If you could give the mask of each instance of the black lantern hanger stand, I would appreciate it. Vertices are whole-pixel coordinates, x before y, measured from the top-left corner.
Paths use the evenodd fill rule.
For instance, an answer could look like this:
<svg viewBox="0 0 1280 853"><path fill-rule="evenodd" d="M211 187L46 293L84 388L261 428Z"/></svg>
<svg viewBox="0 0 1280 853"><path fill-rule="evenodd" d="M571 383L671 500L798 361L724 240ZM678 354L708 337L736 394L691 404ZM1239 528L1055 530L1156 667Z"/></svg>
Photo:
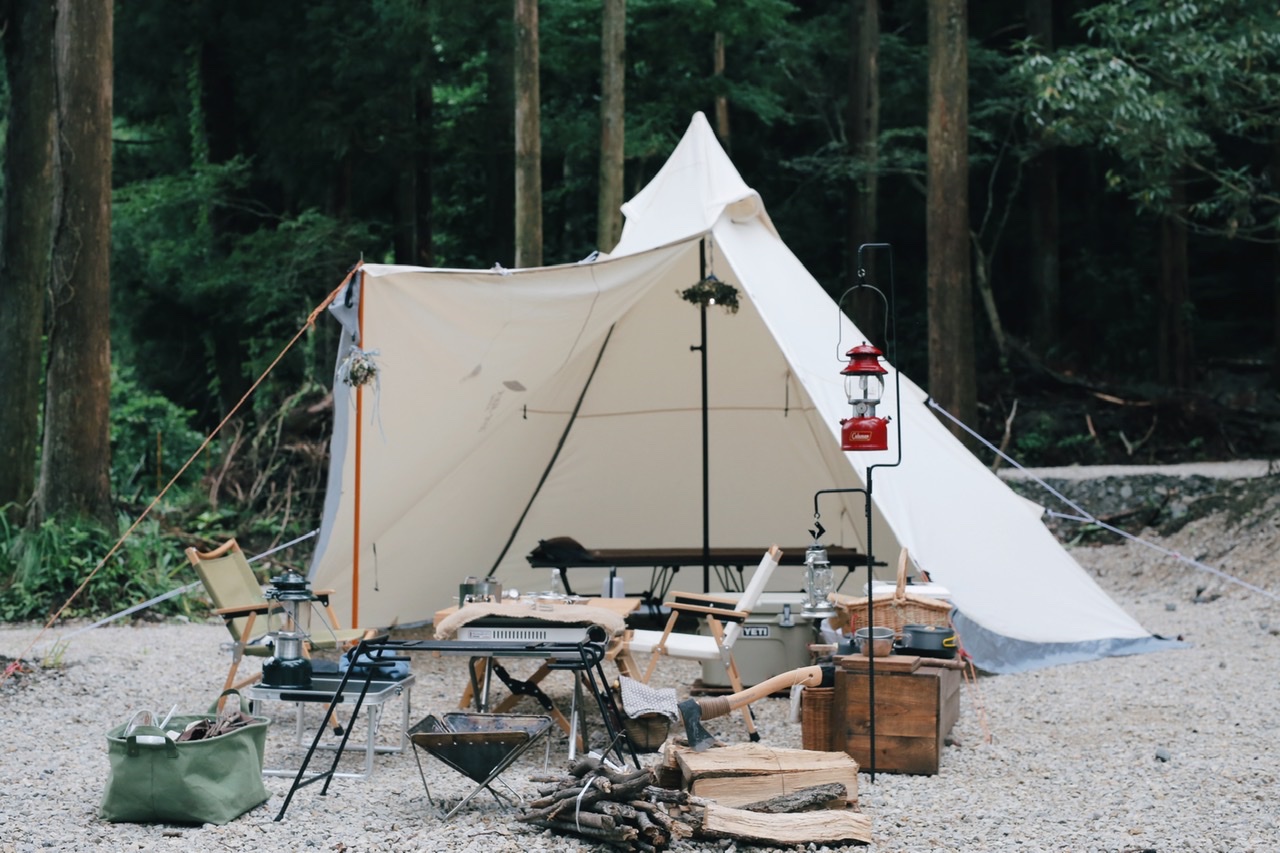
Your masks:
<svg viewBox="0 0 1280 853"><path fill-rule="evenodd" d="M873 475L874 469L899 466L902 459L900 386L896 345L893 257L891 243L862 244L857 251L858 282L841 296L837 306L840 311L846 297L857 290L866 289L880 296L885 306L885 341L894 369L894 393L895 415L893 419L878 417L875 410L880 401L883 389L883 376L888 372L879 362L880 350L865 342L845 352L847 360L844 370L846 395L852 408L852 417L841 420L842 449L847 452L888 450L888 424L891 419L896 423L895 462L867 464L864 478L865 488L820 489L814 496L814 528L810 532L814 540L811 551L822 550L820 540L825 530L821 524L818 504L821 494L860 493L864 495L866 526L866 546L868 653L868 673L869 773L871 782L875 782L875 656L871 652L870 632L874 625L873 598L872 594L874 557L872 515ZM867 271L863 261L863 251L880 249L888 251L889 281L888 296L867 282Z"/></svg>

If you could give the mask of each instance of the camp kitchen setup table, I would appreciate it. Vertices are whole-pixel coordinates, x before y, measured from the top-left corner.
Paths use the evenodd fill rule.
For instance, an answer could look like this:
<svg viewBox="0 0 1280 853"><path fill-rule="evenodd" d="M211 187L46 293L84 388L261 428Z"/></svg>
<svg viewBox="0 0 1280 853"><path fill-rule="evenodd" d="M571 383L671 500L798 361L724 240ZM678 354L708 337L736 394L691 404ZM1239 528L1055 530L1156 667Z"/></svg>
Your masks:
<svg viewBox="0 0 1280 853"><path fill-rule="evenodd" d="M363 771L357 772L334 772L335 777L365 779L373 773L375 753L400 753L407 747L411 693L416 677L410 673L399 679L376 678L369 683L364 702L368 707L367 720L367 736L363 745L364 757ZM300 746L305 745L304 734L305 707L309 704L324 704L321 729L329 722L331 708L334 715L345 704L355 699L352 693L338 689L344 677L339 673L312 674L309 687L274 687L257 683L244 689L244 695L250 701L251 713L256 714L264 701L292 702L296 707L295 741ZM401 700L401 717L399 738L395 744L377 744L376 736L385 704L394 697ZM293 776L297 771L289 769L263 769L263 776ZM318 744L315 749L338 749L331 744ZM354 713L347 731L355 726Z"/></svg>
<svg viewBox="0 0 1280 853"><path fill-rule="evenodd" d="M712 547L706 555L701 547L673 548L587 549L568 537L560 537L543 541L526 558L532 568L559 568L564 579L565 592L574 594L568 578L568 568L612 571L621 568L651 568L649 588L640 595L645 604L660 605L665 599L676 575L682 567L699 567L709 564L724 592L741 592L744 588L743 577L746 567L756 565L767 548ZM841 566L846 570L836 589L840 589L854 570L867 565L867 556L854 548L830 546L825 549L832 567ZM783 548L779 566L804 566L805 548ZM704 578L704 593L710 593L710 576ZM887 565L882 561L875 561L874 566Z"/></svg>
<svg viewBox="0 0 1280 853"><path fill-rule="evenodd" d="M619 673L634 677L638 671L625 643L626 617L641 606L637 598L565 599L480 601L452 606L435 612L436 639L490 643L510 641L573 644L589 641L604 645L606 661L613 660ZM556 669L565 669L552 659L527 678L517 680L495 661L495 656L472 658L470 677L459 704L460 708L474 704L476 711L506 713L523 697L533 698L570 738L569 759L575 758L577 740L583 736L580 713L582 678L575 678L573 702L567 718L540 687L541 682ZM495 673L511 694L490 708L490 685Z"/></svg>
<svg viewBox="0 0 1280 853"><path fill-rule="evenodd" d="M350 667L342 674L328 701L348 701L356 695L350 722L334 752L332 764L327 770L308 772L309 765L327 728L327 718L322 720L275 820L282 820L295 794L299 789L323 780L321 795L326 795L332 779L339 775L336 770L360 712L381 681L377 676L378 668L409 660L409 654L415 652L433 652L445 655L465 656L471 659L512 657L541 659L554 668L569 670L586 683L600 711L607 733L610 751L625 765L629 752L631 762L639 769L640 763L622 725L621 714L609 690L602 664L605 656L605 645L596 642L560 643L507 641L497 642L475 642L452 640L393 640L387 634L361 640L351 659L373 662L356 673Z"/></svg>

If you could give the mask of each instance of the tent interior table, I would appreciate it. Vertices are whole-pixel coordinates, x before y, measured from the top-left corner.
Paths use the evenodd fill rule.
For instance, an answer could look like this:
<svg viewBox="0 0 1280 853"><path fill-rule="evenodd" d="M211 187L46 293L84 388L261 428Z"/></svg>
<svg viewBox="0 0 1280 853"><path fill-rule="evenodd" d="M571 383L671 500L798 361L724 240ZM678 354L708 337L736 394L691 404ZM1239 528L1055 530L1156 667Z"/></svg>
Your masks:
<svg viewBox="0 0 1280 853"><path fill-rule="evenodd" d="M660 604L666 597L677 573L683 568L709 566L724 591L743 591L745 569L758 563L765 547L712 547L706 555L701 547L674 548L668 547L587 549L567 536L541 542L526 558L532 568L560 568L567 592L572 592L567 569L613 570L619 568L652 568L649 586L639 597L647 604ZM828 545L826 552L831 565L843 567L846 571L836 588L841 588L855 569L866 566L868 556L854 548ZM803 567L806 547L783 548L779 566ZM704 578L703 593L711 592L709 578ZM874 566L885 566L884 561L875 561Z"/></svg>

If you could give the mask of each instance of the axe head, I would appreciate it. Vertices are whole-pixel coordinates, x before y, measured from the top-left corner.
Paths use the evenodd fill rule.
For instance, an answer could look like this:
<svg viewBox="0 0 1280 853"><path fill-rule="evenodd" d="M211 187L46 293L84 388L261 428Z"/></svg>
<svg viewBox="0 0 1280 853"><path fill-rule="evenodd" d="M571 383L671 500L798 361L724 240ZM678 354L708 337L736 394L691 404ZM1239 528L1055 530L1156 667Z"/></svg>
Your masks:
<svg viewBox="0 0 1280 853"><path fill-rule="evenodd" d="M715 739L701 724L702 711L701 707L695 699L688 699L679 703L678 707L681 718L684 724L686 736L689 745L696 752L703 752L714 744Z"/></svg>

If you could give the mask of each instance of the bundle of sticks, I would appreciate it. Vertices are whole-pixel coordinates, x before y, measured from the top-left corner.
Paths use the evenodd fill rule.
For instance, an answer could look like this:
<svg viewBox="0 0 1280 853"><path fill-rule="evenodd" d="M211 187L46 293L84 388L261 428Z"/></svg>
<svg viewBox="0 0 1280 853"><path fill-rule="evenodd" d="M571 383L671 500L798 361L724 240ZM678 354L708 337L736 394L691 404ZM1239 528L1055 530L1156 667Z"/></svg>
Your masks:
<svg viewBox="0 0 1280 853"><path fill-rule="evenodd" d="M578 757L565 775L532 777L541 784L539 798L527 804L518 820L561 833L574 835L622 850L644 852L665 850L678 840L692 836L694 828L677 818L669 807L688 793L656 787L651 769L617 769L593 755Z"/></svg>

